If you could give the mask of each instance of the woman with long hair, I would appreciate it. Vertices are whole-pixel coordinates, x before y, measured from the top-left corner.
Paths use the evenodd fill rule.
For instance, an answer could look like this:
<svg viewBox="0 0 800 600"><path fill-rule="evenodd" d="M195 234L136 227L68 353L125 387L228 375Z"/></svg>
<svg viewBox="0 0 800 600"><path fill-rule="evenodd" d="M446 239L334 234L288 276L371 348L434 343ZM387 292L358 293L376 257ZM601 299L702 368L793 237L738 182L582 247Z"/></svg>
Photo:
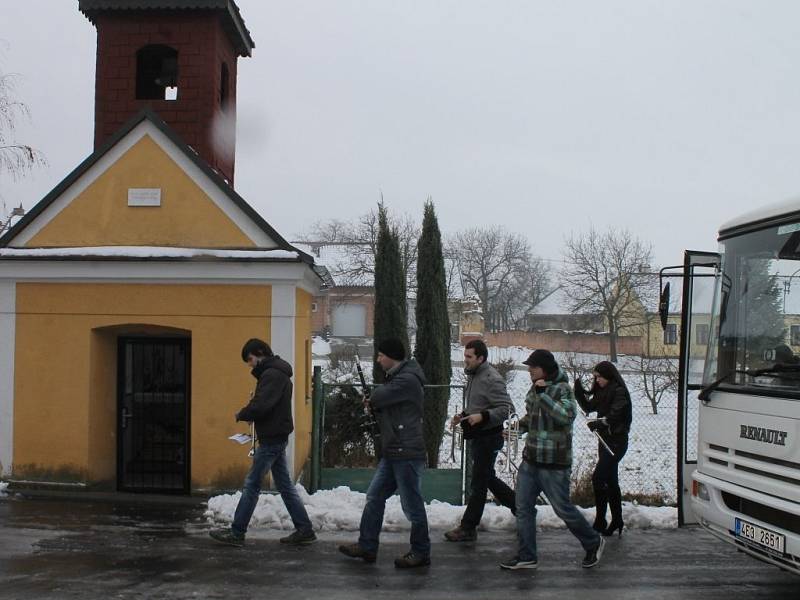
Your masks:
<svg viewBox="0 0 800 600"><path fill-rule="evenodd" d="M632 408L630 394L622 377L614 364L608 361L602 361L593 368L594 381L590 390L585 390L579 378L575 379L574 387L576 399L585 413L596 412L598 419L589 422L590 429L597 432L613 452L613 456L602 444L598 442L598 460L592 475L592 483L595 497L596 513L593 528L605 536L611 536L618 530L621 537L623 528L621 493L618 478L618 465L627 450L629 433L632 420ZM606 508L610 506L611 522L606 522Z"/></svg>

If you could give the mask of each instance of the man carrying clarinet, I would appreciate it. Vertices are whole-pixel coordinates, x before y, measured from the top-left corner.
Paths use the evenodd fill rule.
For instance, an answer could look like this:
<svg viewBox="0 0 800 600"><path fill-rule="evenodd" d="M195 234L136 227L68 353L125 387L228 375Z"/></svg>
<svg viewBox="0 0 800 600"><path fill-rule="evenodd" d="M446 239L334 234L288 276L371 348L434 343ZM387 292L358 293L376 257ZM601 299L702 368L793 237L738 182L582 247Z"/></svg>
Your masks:
<svg viewBox="0 0 800 600"><path fill-rule="evenodd" d="M406 352L403 342L396 338L388 338L378 344L377 362L386 373L386 383L376 387L368 401L380 427L382 455L366 495L366 504L361 516L359 542L339 546L340 553L372 564L376 561L386 502L395 492L399 493L403 512L411 523L410 551L394 560L396 568L424 567L430 564L430 543L427 516L421 490L421 481L426 462L426 453L423 434L423 422L424 374L415 360L406 360Z"/></svg>

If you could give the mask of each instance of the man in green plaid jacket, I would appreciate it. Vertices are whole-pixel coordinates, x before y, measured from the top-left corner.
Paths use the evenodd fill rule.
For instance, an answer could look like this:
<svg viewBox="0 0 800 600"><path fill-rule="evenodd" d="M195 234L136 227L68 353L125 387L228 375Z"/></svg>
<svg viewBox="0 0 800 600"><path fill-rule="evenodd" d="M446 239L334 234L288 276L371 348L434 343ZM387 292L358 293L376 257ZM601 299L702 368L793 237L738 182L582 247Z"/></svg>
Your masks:
<svg viewBox="0 0 800 600"><path fill-rule="evenodd" d="M576 402L566 376L560 369L551 352L539 349L533 352L524 363L528 366L532 385L526 397L527 414L520 422L520 430L528 433L523 454L523 460L517 476L516 502L518 537L518 555L500 565L504 570L535 569L538 565L536 541L536 499L543 491L554 511L578 539L586 552L581 566L588 569L599 563L605 542L570 501L570 478L572 458L572 426L576 413Z"/></svg>

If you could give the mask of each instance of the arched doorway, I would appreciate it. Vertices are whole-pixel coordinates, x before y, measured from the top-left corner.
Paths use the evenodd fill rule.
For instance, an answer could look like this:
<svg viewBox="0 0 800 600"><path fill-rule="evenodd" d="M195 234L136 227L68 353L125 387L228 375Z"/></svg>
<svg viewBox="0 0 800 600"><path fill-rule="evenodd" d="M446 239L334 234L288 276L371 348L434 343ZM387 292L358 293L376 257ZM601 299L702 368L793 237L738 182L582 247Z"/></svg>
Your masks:
<svg viewBox="0 0 800 600"><path fill-rule="evenodd" d="M118 395L118 453L118 489L122 491L171 493L188 493L190 489L190 404L191 394L190 359L191 343L187 337L129 336L118 337Z"/></svg>

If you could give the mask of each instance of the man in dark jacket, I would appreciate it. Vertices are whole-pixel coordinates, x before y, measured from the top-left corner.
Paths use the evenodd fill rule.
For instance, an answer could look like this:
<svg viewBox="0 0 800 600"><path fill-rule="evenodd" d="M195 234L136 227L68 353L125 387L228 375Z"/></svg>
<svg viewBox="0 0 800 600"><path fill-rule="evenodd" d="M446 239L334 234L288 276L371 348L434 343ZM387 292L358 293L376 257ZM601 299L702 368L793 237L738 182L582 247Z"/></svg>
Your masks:
<svg viewBox="0 0 800 600"><path fill-rule="evenodd" d="M466 509L459 526L445 533L445 538L452 542L473 541L477 539L477 528L482 518L488 489L492 492L499 503L515 512L515 492L495 475L495 461L504 444L503 424L515 410L508 393L505 380L488 361L488 348L482 340L472 340L466 344L464 352L465 372L468 378L465 394L466 409L460 414L453 416L451 427L462 426L464 439L469 441L472 464L471 490Z"/></svg>
<svg viewBox="0 0 800 600"><path fill-rule="evenodd" d="M258 339L251 339L242 348L242 358L252 370L252 374L258 382L250 402L235 415L236 421L253 422L259 445L255 452L252 465L247 475L231 528L227 530L211 531L211 537L222 543L238 546L243 546L248 525L256 506L261 488L261 483L266 472L271 470L273 481L280 494L296 530L290 535L280 539L281 544L306 545L314 542L316 538L310 519L290 477L285 453L289 436L293 431L292 408L292 367L273 352L267 343Z"/></svg>
<svg viewBox="0 0 800 600"><path fill-rule="evenodd" d="M366 503L361 518L359 539L357 543L339 546L339 550L345 555L372 563L376 560L386 501L394 492L399 492L403 513L411 521L410 552L394 560L397 568L422 567L430 564L430 543L427 516L421 490L421 481L426 462L426 454L423 435L423 397L424 374L415 360L405 360L406 352L401 339L389 338L378 344L377 361L386 373L386 383L376 388L367 402L376 417L381 433L382 457L366 494Z"/></svg>

